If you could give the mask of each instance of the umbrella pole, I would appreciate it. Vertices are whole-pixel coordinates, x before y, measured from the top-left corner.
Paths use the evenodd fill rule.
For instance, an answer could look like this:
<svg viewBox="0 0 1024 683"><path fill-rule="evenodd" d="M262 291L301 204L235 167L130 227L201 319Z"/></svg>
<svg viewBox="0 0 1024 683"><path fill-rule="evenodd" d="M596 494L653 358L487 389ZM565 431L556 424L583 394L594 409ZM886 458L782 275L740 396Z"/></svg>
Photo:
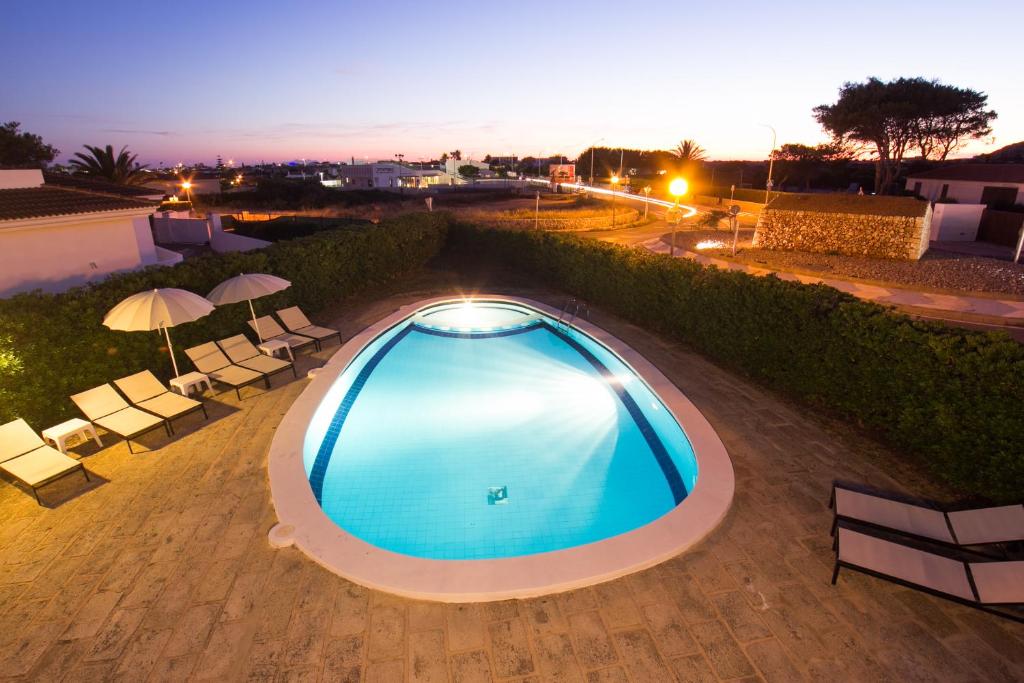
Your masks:
<svg viewBox="0 0 1024 683"><path fill-rule="evenodd" d="M169 353L171 357L173 369L176 377L180 376L178 370L174 353L169 334L169 330L166 325L162 325L165 335L168 347Z"/></svg>
<svg viewBox="0 0 1024 683"><path fill-rule="evenodd" d="M252 316L254 325L260 342L262 344L264 340L262 339L262 335L258 325L257 320L251 298L248 302Z"/></svg>

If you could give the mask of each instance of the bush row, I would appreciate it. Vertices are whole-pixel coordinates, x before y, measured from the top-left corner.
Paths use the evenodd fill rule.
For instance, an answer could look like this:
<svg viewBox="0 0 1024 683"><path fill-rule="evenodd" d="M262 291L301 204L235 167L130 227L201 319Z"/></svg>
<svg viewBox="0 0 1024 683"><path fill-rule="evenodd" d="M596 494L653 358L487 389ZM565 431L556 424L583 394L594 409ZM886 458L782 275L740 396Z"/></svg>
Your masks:
<svg viewBox="0 0 1024 683"><path fill-rule="evenodd" d="M613 213L610 208L584 210L566 210L548 209L539 211L539 220L533 210L524 210L493 212L471 211L464 214L465 220L492 227L516 229L533 229L536 222L541 230L569 231L611 228ZM642 218L639 209L619 206L615 212L616 227L625 227L637 222Z"/></svg>
<svg viewBox="0 0 1024 683"><path fill-rule="evenodd" d="M442 249L449 220L446 214L408 214L366 229L329 231L275 244L261 251L204 256L170 267L158 267L117 275L96 284L57 294L31 293L0 301L0 424L22 416L38 431L77 414L67 396L146 368L166 380L173 372L161 332L115 332L101 325L104 315L117 303L130 295L152 288L177 287L205 296L220 282L241 272L275 274L293 282L288 290L253 302L259 315L296 303L311 315L349 295L385 282L422 265ZM182 350L196 344L248 331L249 307L243 303L220 307L204 319L172 328L171 334L181 372L192 369Z"/></svg>
<svg viewBox="0 0 1024 683"><path fill-rule="evenodd" d="M295 216L279 216L269 220L238 220L226 215L222 219L225 228L229 228L238 234L273 242L309 236L326 230L347 229L360 229L369 227L372 223L367 220L350 218Z"/></svg>
<svg viewBox="0 0 1024 683"><path fill-rule="evenodd" d="M457 258L498 262L512 266L652 330L681 341L718 362L741 371L798 400L860 423L894 446L920 457L934 473L962 490L996 500L1020 500L1024 484L1024 347L1001 334L980 333L920 322L822 285L807 285L703 267L695 263L562 234L495 230L458 224L449 230L449 249Z"/></svg>

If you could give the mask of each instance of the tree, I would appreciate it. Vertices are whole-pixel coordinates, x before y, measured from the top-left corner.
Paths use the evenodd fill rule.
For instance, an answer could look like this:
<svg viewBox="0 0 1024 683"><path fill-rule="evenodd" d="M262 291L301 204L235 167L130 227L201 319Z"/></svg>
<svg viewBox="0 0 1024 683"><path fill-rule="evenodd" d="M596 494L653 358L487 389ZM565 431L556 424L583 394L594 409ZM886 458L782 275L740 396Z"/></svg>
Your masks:
<svg viewBox="0 0 1024 683"><path fill-rule="evenodd" d="M102 178L118 184L140 184L147 179L147 174L143 171L146 167L137 163L135 154L130 154L124 146L116 156L110 144L103 148L87 145L83 145L89 153L77 152L69 162L75 172Z"/></svg>
<svg viewBox="0 0 1024 683"><path fill-rule="evenodd" d="M806 189L810 189L811 181L820 174L824 166L831 163L849 160L850 156L845 150L833 144L820 144L814 147L796 143L788 143L781 146L775 154L776 165L782 178L778 185L783 184L791 177Z"/></svg>
<svg viewBox="0 0 1024 683"><path fill-rule="evenodd" d="M692 139L686 139L681 141L672 153L682 162L683 166L702 161L706 159L706 151Z"/></svg>
<svg viewBox="0 0 1024 683"><path fill-rule="evenodd" d="M458 166L458 172L462 177L473 179L479 176L480 169L476 166L469 164Z"/></svg>
<svg viewBox="0 0 1024 683"><path fill-rule="evenodd" d="M462 160L462 154L460 150L456 149L450 153L450 157L455 160L458 161Z"/></svg>
<svg viewBox="0 0 1024 683"><path fill-rule="evenodd" d="M39 135L20 131L20 122L12 121L0 125L0 166L23 168L43 168L59 154L59 150L43 141Z"/></svg>
<svg viewBox="0 0 1024 683"><path fill-rule="evenodd" d="M880 193L888 190L899 173L907 153L916 148L925 156L938 154L943 158L967 140L989 133L989 122L997 115L992 111L986 111L987 96L972 90L957 88L921 78L900 78L888 82L872 77L863 83L847 82L840 88L838 100L834 104L817 106L814 110L816 120L833 138L834 144L853 153L869 152L875 159L875 192Z"/></svg>
<svg viewBox="0 0 1024 683"><path fill-rule="evenodd" d="M944 162L950 154L963 146L967 141L991 134L991 121L997 117L995 112L987 109L987 95L974 90L941 84L937 82L929 82L919 97L924 109L923 115L914 123L915 141L922 157Z"/></svg>

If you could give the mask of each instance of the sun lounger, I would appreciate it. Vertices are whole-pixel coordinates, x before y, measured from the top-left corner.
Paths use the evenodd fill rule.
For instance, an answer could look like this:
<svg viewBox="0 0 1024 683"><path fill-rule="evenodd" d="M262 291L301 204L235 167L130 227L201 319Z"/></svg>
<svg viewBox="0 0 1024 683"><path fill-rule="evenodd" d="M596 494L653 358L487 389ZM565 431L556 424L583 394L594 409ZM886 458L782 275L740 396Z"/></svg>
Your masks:
<svg viewBox="0 0 1024 683"><path fill-rule="evenodd" d="M130 452L134 452L131 443L131 439L163 426L169 437L171 433L169 425L165 419L131 406L125 400L111 385L106 384L70 397L90 422L124 439L128 446Z"/></svg>
<svg viewBox="0 0 1024 683"><path fill-rule="evenodd" d="M203 403L170 391L147 369L131 376L115 380L114 383L132 404L148 412L166 419L173 434L173 420L200 409L208 420L208 414Z"/></svg>
<svg viewBox="0 0 1024 683"><path fill-rule="evenodd" d="M1024 611L1016 609L1024 605L1024 561L966 562L891 540L885 539L841 525L837 530L837 547L832 583L836 583L841 568L848 568L971 606L1024 624Z"/></svg>
<svg viewBox="0 0 1024 683"><path fill-rule="evenodd" d="M207 375L212 379L234 388L240 401L240 388L254 383L263 380L267 388L270 388L269 380L264 373L232 364L219 347L213 341L185 350L185 352L199 371Z"/></svg>
<svg viewBox="0 0 1024 683"><path fill-rule="evenodd" d="M248 321L249 325L263 341L277 340L287 343L294 352L313 343L318 351L320 346L318 341L312 337L286 332L270 315L259 317L256 321Z"/></svg>
<svg viewBox="0 0 1024 683"><path fill-rule="evenodd" d="M313 325L297 305L289 308L277 311L278 316L288 330L293 333L316 339L319 344L336 335L340 344L342 340L340 331L329 328Z"/></svg>
<svg viewBox="0 0 1024 683"><path fill-rule="evenodd" d="M79 469L84 474L86 481L90 481L89 475L83 464L46 444L23 419L17 419L0 427L0 470L31 489L37 501L41 505L37 489Z"/></svg>
<svg viewBox="0 0 1024 683"><path fill-rule="evenodd" d="M916 502L902 500L891 494L881 494L848 484L834 482L830 504L834 510L833 534L840 520L849 520L864 525L891 530L906 535L945 545L961 547L1001 544L1024 540L1024 504L948 512Z"/></svg>
<svg viewBox="0 0 1024 683"><path fill-rule="evenodd" d="M290 369L297 378L294 363L262 354L244 335L240 334L216 342L234 364L265 374L268 378L274 374Z"/></svg>

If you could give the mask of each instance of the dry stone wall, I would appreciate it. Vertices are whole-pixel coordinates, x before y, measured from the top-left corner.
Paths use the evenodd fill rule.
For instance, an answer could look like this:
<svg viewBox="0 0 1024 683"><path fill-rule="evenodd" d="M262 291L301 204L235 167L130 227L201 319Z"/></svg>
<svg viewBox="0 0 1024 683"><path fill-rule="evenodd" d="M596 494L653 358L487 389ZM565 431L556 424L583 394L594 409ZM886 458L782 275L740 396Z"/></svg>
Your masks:
<svg viewBox="0 0 1024 683"><path fill-rule="evenodd" d="M878 258L918 260L927 249L931 216L931 208L922 216L883 215L782 210L769 207L760 214L754 238L754 247L775 250L802 251Z"/></svg>

